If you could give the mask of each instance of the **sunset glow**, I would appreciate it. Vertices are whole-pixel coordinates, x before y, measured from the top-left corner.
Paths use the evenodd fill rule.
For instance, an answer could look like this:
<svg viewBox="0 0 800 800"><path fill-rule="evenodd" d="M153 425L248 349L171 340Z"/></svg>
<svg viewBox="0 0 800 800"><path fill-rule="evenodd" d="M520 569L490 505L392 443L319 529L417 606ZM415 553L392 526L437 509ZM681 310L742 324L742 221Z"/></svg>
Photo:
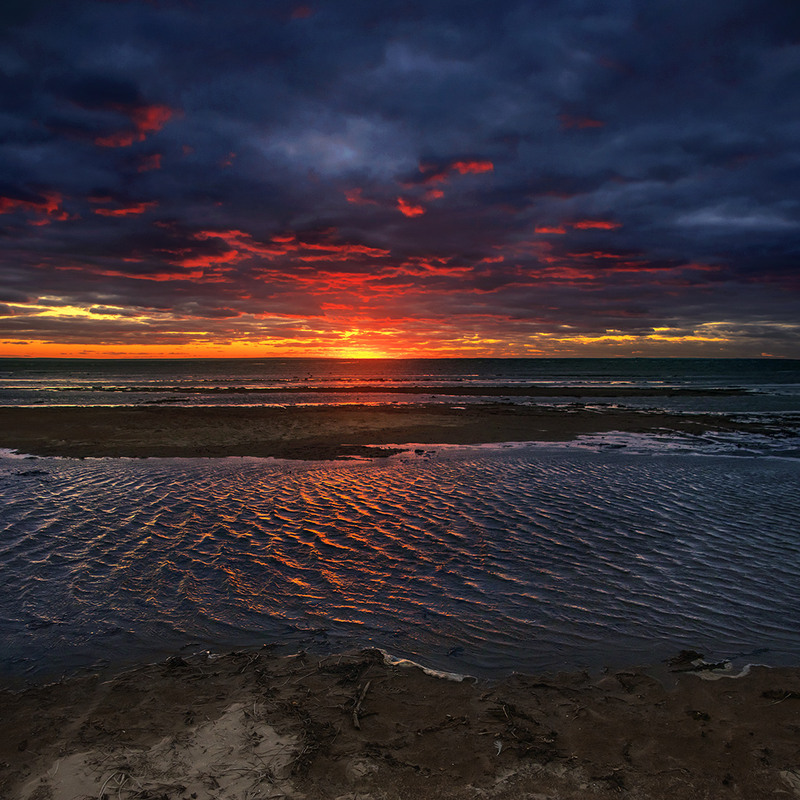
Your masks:
<svg viewBox="0 0 800 800"><path fill-rule="evenodd" d="M797 356L800 351L799 226L791 97L799 91L790 79L788 25L780 12L744 21L719 2L701 19L685 19L667 3L610 3L596 10L512 2L466 14L458 3L411 9L391 3L373 11L352 3L256 4L235 0L223 10L204 5L191 20L178 1L111 3L80 0L66 9L55 4L10 17L6 39L8 112L1 123L8 146L0 158L0 355L83 356L323 355L351 357L588 355ZM735 54L751 64L735 81L726 71Z"/></svg>

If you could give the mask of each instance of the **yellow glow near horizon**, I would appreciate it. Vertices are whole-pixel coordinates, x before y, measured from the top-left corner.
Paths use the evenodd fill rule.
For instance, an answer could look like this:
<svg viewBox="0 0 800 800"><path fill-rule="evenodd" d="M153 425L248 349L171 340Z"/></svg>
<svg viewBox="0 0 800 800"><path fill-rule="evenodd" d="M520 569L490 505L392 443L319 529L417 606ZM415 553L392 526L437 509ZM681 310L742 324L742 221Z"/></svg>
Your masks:
<svg viewBox="0 0 800 800"><path fill-rule="evenodd" d="M59 342L41 338L0 340L0 357L89 358L287 358L320 357L355 359L493 357L538 357L701 356L723 357L741 355L741 348L751 344L746 336L726 335L718 322L699 327L691 335L664 326L637 335L612 329L601 332L583 334L566 330L533 332L509 331L509 339L467 331L454 331L452 325L439 328L432 322L430 328L422 329L416 324L409 330L396 321L382 328L371 320L360 327L347 326L345 319L337 331L338 320L324 319L317 328L312 320L297 321L271 318L268 322L276 334L271 336L258 328L265 320L239 317L235 323L243 328L226 337L224 331L193 329L199 320L188 318L119 315L129 324L116 341L104 341L100 329L103 321L116 319L116 306L102 306L109 314L95 314L88 308L76 306L57 307L57 312L43 305L28 308L28 317L40 319L46 315L98 322L98 335L93 340L85 327L72 341ZM756 355L761 354L762 346L759 342Z"/></svg>
<svg viewBox="0 0 800 800"><path fill-rule="evenodd" d="M339 358L354 359L376 359L391 358L392 356L369 347L353 346L352 347L334 348L333 352L335 357Z"/></svg>
<svg viewBox="0 0 800 800"><path fill-rule="evenodd" d="M104 313L93 312L90 307L70 305L49 305L42 302L35 304L20 305L11 303L7 304L11 309L30 317L40 317L44 316L58 318L102 320L117 320L127 318L122 307L114 306L102 306L111 311Z"/></svg>

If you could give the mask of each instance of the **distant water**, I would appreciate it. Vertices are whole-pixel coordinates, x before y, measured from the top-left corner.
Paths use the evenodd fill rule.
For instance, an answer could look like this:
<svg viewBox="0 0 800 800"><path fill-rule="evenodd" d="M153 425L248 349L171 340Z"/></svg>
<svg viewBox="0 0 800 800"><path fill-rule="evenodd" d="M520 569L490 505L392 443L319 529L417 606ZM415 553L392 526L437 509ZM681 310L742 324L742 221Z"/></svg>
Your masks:
<svg viewBox="0 0 800 800"><path fill-rule="evenodd" d="M0 670L7 679L46 675L96 663L119 664L173 653L268 643L327 652L371 645L448 670L493 677L510 672L652 663L687 647L718 657L763 651L745 661L800 665L797 613L800 608L800 459L718 456L641 447L637 454L597 442L579 447L451 448L372 462L299 463L252 459L83 460L0 459L0 581Z"/></svg>
<svg viewBox="0 0 800 800"><path fill-rule="evenodd" d="M800 491L800 361L598 359L357 361L314 359L179 361L73 361L0 359L0 405L394 403L507 402L603 409L621 406L734 416L768 425L760 434L606 434L563 445L468 448L427 446L385 461L313 463L247 459L88 460L0 458L0 675L6 679L45 676L98 663L119 664L186 651L268 643L323 652L372 645L442 668L482 675L653 662L689 646L719 657L762 651L748 660L800 665ZM530 394L453 396L441 387L532 387ZM591 397L591 388L653 388L649 395ZM738 390L733 394L658 395L664 387ZM538 394L534 387L586 387L587 396ZM375 392L375 386L415 390L410 393Z"/></svg>
<svg viewBox="0 0 800 800"><path fill-rule="evenodd" d="M752 412L800 412L800 361L766 359L286 359L117 360L55 359L0 359L0 405L117 405L159 404L196 405L325 403L450 402L454 399L436 388L520 387L621 388L739 389L742 394L698 397L625 398L624 403L636 407L663 407L683 411ZM535 392L529 396L508 396L507 402L564 404L563 398L536 398ZM459 396L459 403L498 401L498 396L486 397ZM415 388L416 394L386 392L393 387L406 391Z"/></svg>

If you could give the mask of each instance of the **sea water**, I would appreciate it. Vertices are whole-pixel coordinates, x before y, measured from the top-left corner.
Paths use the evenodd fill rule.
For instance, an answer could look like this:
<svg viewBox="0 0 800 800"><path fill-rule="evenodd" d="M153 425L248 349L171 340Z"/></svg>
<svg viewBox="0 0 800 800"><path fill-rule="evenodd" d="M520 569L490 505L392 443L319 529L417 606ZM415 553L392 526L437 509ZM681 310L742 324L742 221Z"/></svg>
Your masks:
<svg viewBox="0 0 800 800"><path fill-rule="evenodd" d="M436 390L447 387L463 390L538 387L551 391L555 386L576 389L629 389L736 390L735 394L722 393L688 396L625 398L623 402L634 407L657 407L671 410L733 412L800 412L800 360L758 359L332 359L328 358L105 360L79 359L0 359L0 405L118 405L163 404L190 405L431 402L452 402L452 396ZM530 395L489 396L459 396L459 402L498 402L565 404L565 399L538 397L533 389ZM614 397L605 397L604 404L615 402ZM391 394L390 389L399 388L403 393Z"/></svg>
<svg viewBox="0 0 800 800"><path fill-rule="evenodd" d="M260 645L331 653L370 645L445 670L491 677L508 673L652 663L689 647L716 658L737 657L772 664L799 664L800 558L800 449L797 436L797 368L766 373L719 363L658 376L603 363L535 376L554 385L586 381L746 387L752 410L737 413L774 422L773 433L694 436L607 434L564 444L465 447L419 446L391 459L317 463L251 459L32 459L8 452L0 458L0 670L4 680L45 677L92 665L120 665L181 652ZM494 380L509 382L522 369L530 382L533 365L437 365L435 381ZM31 361L28 383L9 390L45 398L84 380L62 366L59 376ZM154 377L148 366L105 366L96 386L144 386L146 376L175 387L180 372ZM317 386L345 367L337 362L312 379ZM195 365L189 382L222 380ZM373 364L364 382L377 380ZM421 382L419 364L410 380Z"/></svg>

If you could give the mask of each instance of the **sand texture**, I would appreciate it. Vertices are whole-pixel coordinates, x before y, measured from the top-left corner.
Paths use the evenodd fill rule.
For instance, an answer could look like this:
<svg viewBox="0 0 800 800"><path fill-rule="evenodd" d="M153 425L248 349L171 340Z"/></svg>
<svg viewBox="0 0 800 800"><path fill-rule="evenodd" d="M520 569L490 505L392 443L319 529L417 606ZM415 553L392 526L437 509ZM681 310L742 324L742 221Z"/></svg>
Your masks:
<svg viewBox="0 0 800 800"><path fill-rule="evenodd" d="M277 407L82 407L0 408L0 447L15 449L22 453L46 456L216 457L223 456L252 456L309 459L326 459L349 456L388 455L397 448L367 449L367 445L420 444L474 444L513 441L568 441L580 435L615 431L648 433L671 431L698 434L710 431L736 431L767 432L764 426L715 415L663 413L610 408L599 410L579 407L555 408L496 403L455 407L440 405L360 405Z"/></svg>
<svg viewBox="0 0 800 800"><path fill-rule="evenodd" d="M800 798L800 670L753 667L746 676L703 680L713 672L666 673L658 680L642 670L615 671L593 678L585 674L509 678L496 684L466 680L459 682L430 676L417 667L389 665L377 650L327 657L276 657L267 650L175 658L108 678L89 675L0 697L4 709L0 748L0 796L12 800L174 800L251 800L273 798L361 800L492 798L531 800L753 798Z"/></svg>

